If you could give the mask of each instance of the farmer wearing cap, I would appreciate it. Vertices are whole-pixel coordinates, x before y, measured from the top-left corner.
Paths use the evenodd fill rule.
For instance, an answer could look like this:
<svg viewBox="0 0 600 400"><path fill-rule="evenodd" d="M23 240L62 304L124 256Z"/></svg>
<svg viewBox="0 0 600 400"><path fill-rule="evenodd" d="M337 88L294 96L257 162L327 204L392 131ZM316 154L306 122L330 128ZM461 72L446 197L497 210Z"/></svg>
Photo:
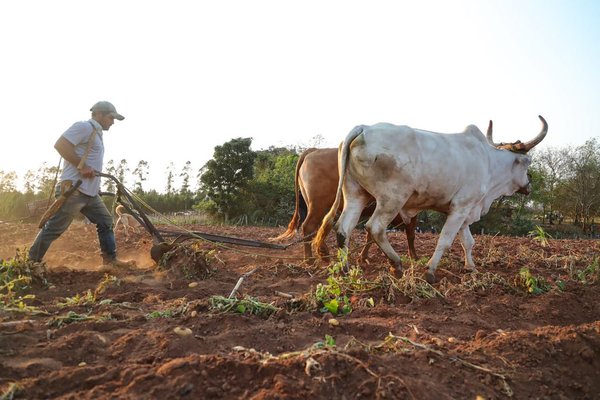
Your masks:
<svg viewBox="0 0 600 400"><path fill-rule="evenodd" d="M68 228L77 213L81 213L96 225L103 262L103 269L110 270L114 267L134 266L134 262L125 262L116 258L116 244L113 229L113 218L100 197L100 177L95 176L95 171L102 171L104 154L103 131L108 131L113 124L115 119L124 120L123 116L117 112L113 104L107 101L101 101L91 106L91 119L74 123L70 128L65 131L55 144L55 148L65 161L58 188L63 196L64 203L43 225L29 251L29 260L35 263L40 263L51 244L55 240ZM64 196L76 181L80 185L67 196Z"/></svg>

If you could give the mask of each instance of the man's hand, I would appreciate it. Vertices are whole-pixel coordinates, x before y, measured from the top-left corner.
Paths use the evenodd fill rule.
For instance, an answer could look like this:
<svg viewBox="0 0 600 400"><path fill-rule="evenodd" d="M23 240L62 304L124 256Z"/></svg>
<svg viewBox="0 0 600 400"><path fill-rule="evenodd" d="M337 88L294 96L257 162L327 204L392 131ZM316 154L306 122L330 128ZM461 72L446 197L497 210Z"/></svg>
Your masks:
<svg viewBox="0 0 600 400"><path fill-rule="evenodd" d="M78 166L81 161L80 157L75 153L75 146L65 138L61 136L55 144L55 148L62 157L73 165ZM82 168L78 168L83 178L95 178L95 170L85 164Z"/></svg>
<svg viewBox="0 0 600 400"><path fill-rule="evenodd" d="M79 169L80 173L81 173L82 177L87 178L94 178L95 176L95 170L90 167L86 165L83 168Z"/></svg>

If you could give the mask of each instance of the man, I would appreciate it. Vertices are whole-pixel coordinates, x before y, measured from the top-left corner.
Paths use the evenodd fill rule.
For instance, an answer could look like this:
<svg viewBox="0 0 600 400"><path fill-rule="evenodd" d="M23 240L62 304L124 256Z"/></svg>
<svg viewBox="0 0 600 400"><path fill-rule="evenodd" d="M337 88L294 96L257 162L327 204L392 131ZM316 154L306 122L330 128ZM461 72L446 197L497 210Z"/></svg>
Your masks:
<svg viewBox="0 0 600 400"><path fill-rule="evenodd" d="M102 171L104 153L103 136L103 131L108 131L116 119L121 121L125 118L115 110L114 105L106 101L100 101L91 108L92 118L87 121L76 122L62 134L55 144L55 148L65 161L63 171L60 178L60 190L62 194L78 180L82 181L81 185L67 198L62 206L42 227L29 251L29 260L35 263L40 263L51 244L55 240L68 228L76 214L80 212L96 225L103 262L102 270L112 271L113 267L126 267L135 265L135 263L118 260L116 256L116 244L113 229L113 218L100 197L100 178L95 175L95 171Z"/></svg>

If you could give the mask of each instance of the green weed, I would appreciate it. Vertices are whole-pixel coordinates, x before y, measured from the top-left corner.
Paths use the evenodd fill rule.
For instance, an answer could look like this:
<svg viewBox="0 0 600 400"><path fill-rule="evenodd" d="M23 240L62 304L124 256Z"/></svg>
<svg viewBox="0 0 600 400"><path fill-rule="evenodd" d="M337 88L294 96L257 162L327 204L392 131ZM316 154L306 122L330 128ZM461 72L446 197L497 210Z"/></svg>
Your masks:
<svg viewBox="0 0 600 400"><path fill-rule="evenodd" d="M336 342L334 338L330 335L326 334L325 336L325 340L316 342L312 347L315 348L324 348L329 347L331 348L336 346Z"/></svg>
<svg viewBox="0 0 600 400"><path fill-rule="evenodd" d="M96 288L94 292L94 296L96 296L103 293L108 287L113 286L119 286L120 284L120 280L116 277L112 275L106 273L103 278L103 279Z"/></svg>
<svg viewBox="0 0 600 400"><path fill-rule="evenodd" d="M541 277L537 277L533 276L527 267L522 267L515 279L515 286L523 288L530 294L538 295L549 291L551 287L549 283L545 279Z"/></svg>
<svg viewBox="0 0 600 400"><path fill-rule="evenodd" d="M571 278L575 279L584 284L590 283L594 283L600 281L600 258L597 257L592 260L591 264L586 267L586 268L582 270L578 270L570 271Z"/></svg>
<svg viewBox="0 0 600 400"><path fill-rule="evenodd" d="M552 238L552 236L546 232L544 230L542 227L536 225L534 229L529 232L529 236L533 238L535 240L539 242L542 247L547 247L549 243L548 240Z"/></svg>
<svg viewBox="0 0 600 400"><path fill-rule="evenodd" d="M145 317L148 321L149 320L160 318L172 318L176 315L175 314L172 310L167 310L163 311L153 311L149 313L146 314Z"/></svg>
<svg viewBox="0 0 600 400"><path fill-rule="evenodd" d="M39 312L39 308L26 304L36 297L31 294L24 294L29 290L34 279L42 280L45 284L45 279L43 276L43 271L39 271L29 260L25 252L17 249L16 256L12 259L4 260L0 260L0 309L5 311L16 312Z"/></svg>
<svg viewBox="0 0 600 400"><path fill-rule="evenodd" d="M97 316L88 314L79 314L70 310L67 314L58 316L51 319L47 324L50 327L54 327L59 328L64 325L70 324L75 322L96 321L103 321L108 320L112 318L110 314Z"/></svg>
<svg viewBox="0 0 600 400"><path fill-rule="evenodd" d="M94 293L89 289L88 289L86 293L82 295L78 294L72 297L68 297L62 302L58 302L58 306L62 308L72 306L80 306L91 305L96 302L96 297Z"/></svg>
<svg viewBox="0 0 600 400"><path fill-rule="evenodd" d="M343 274L343 268L347 263L348 256L347 249L338 249L337 257L337 261L328 268L328 275L326 284L319 283L315 290L315 297L318 303L322 305L321 311L325 313L329 312L334 315L342 314L345 315L352 311L349 299L349 293L360 288L362 279L362 271L357 267L352 267L348 275Z"/></svg>
<svg viewBox="0 0 600 400"><path fill-rule="evenodd" d="M236 312L241 314L248 313L260 316L267 317L278 311L279 308L269 303L264 303L259 301L254 298L247 296L242 299L233 298L229 298L221 296L211 296L209 299L209 307L214 310L222 312Z"/></svg>

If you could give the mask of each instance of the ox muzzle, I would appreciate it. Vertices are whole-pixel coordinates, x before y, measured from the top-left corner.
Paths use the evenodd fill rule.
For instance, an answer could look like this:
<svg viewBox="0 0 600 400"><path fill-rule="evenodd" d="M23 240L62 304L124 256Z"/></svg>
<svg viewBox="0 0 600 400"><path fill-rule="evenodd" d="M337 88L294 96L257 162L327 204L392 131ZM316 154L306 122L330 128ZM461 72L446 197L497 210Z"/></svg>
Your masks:
<svg viewBox="0 0 600 400"><path fill-rule="evenodd" d="M531 193L532 189L531 178L531 174L529 173L527 173L528 181L526 186L520 188L517 192L525 195L529 195Z"/></svg>

